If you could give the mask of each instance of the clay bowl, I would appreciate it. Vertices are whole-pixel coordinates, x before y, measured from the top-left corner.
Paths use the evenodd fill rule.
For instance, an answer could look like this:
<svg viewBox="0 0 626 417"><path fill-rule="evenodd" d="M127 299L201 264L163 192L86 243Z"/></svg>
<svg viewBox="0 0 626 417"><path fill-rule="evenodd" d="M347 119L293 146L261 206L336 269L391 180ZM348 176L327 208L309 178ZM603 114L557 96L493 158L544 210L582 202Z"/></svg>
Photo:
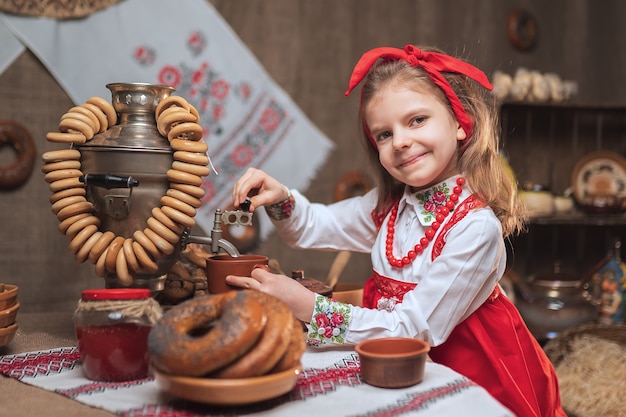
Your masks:
<svg viewBox="0 0 626 417"><path fill-rule="evenodd" d="M361 376L365 382L371 385L384 388L402 388L418 384L423 380L426 360L430 347L428 343L419 339L407 338L378 338L359 343L356 347L356 351L360 356Z"/></svg>
<svg viewBox="0 0 626 417"><path fill-rule="evenodd" d="M1 328L0 329L0 347L4 346L11 342L13 338L14 337L18 327L17 323L16 323L7 327Z"/></svg>
<svg viewBox="0 0 626 417"><path fill-rule="evenodd" d="M6 327L15 323L17 313L20 307L20 303L17 302L10 307L2 310L0 310L0 328Z"/></svg>
<svg viewBox="0 0 626 417"><path fill-rule="evenodd" d="M0 310L3 310L11 306L16 303L17 299L18 292L18 288L16 285L8 284L4 284L0 283Z"/></svg>

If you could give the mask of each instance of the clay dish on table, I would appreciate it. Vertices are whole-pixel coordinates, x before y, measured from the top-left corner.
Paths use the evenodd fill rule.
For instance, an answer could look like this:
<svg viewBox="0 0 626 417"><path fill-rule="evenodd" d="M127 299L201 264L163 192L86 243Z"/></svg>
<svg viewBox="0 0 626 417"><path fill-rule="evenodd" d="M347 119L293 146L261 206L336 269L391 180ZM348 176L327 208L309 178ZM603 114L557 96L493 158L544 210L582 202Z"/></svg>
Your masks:
<svg viewBox="0 0 626 417"><path fill-rule="evenodd" d="M0 329L0 347L4 346L11 342L13 338L14 337L18 327L17 323L16 323L7 327L1 328Z"/></svg>
<svg viewBox="0 0 626 417"><path fill-rule="evenodd" d="M18 289L17 285L8 284L4 284L0 283L0 310L3 310L11 306L16 303L18 293Z"/></svg>
<svg viewBox="0 0 626 417"><path fill-rule="evenodd" d="M0 310L0 328L6 327L15 323L17 313L20 307L20 303L16 302L13 306L2 310Z"/></svg>
<svg viewBox="0 0 626 417"><path fill-rule="evenodd" d="M157 386L163 391L173 396L196 402L214 405L232 406L237 405L246 405L278 397L291 391L295 387L302 368L298 366L281 372L255 377L235 379L227 379L179 376L171 375L160 372L156 367L152 370Z"/></svg>
<svg viewBox="0 0 626 417"><path fill-rule="evenodd" d="M360 356L361 376L365 382L371 385L384 388L402 388L418 384L423 380L426 360L430 347L428 343L418 339L397 337L399 338L385 338L373 339L359 343L356 347L356 351Z"/></svg>

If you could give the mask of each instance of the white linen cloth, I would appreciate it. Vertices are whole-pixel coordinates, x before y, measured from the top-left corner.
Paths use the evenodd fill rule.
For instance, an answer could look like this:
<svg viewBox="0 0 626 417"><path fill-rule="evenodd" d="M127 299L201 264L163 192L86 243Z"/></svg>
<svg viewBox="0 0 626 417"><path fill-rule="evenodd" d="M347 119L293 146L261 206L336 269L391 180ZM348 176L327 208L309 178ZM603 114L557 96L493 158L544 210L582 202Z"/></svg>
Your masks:
<svg viewBox="0 0 626 417"><path fill-rule="evenodd" d="M26 48L22 44L10 31L8 27L0 20L0 45L3 45L0 49L0 74L2 74L13 62L16 58L24 52Z"/></svg>
<svg viewBox="0 0 626 417"><path fill-rule="evenodd" d="M290 218L273 222L285 242L295 247L372 252L373 269L384 276L405 282L418 283L418 289L407 293L401 304L397 304L390 311L352 307L344 341L354 344L373 338L388 337L412 337L425 340L435 347L446 340L451 331L486 301L496 286L506 267L506 254L500 223L490 208L482 208L470 211L465 218L451 228L446 237L445 251L438 259L432 260L432 241L410 266L400 269L391 267L386 257L387 215L379 233L370 215L376 204L377 190L373 189L364 196L346 200L328 206L312 203L296 190L291 190L297 202ZM425 222L422 214L424 206L408 188L401 199L395 224L394 253L397 258L403 256L419 242L430 222ZM459 203L471 195L471 190L466 184L459 198ZM455 182L455 176L432 188L446 184L450 189Z"/></svg>
<svg viewBox="0 0 626 417"><path fill-rule="evenodd" d="M161 392L155 381L151 377L135 381L115 383L90 381L83 376L76 347L68 347L20 354L0 356L0 373L10 376L28 384L52 391L87 405L104 409L122 416L179 417L190 417L235 415L272 416L282 417L331 415L336 417L347 416L391 417L395 416L436 417L512 417L513 415L482 388L446 367L427 361L424 381L417 385L400 389L382 389L362 383L357 353L347 347L307 350L302 359L303 370L294 389L289 393L276 399L254 405L228 408L194 404L177 400Z"/></svg>
<svg viewBox="0 0 626 417"><path fill-rule="evenodd" d="M219 175L211 174L204 180L203 187L206 191L204 202L196 217L197 222L207 233L212 228L215 209L226 209L231 203L231 194L234 181L250 166L261 168L291 187L302 189L306 187L334 144L317 129L288 96L269 76L261 65L214 8L204 0L126 0L82 19L60 20L0 14L2 23L39 58L76 104L84 103L91 96L111 98L105 84L117 82L136 82L166 84L176 88L175 94L184 97L199 110L212 163ZM272 225L259 210L262 219L261 238L266 237ZM12 39L0 25L0 40ZM5 52L15 55L15 48L9 53L3 43L0 65ZM60 109L60 116L69 109Z"/></svg>

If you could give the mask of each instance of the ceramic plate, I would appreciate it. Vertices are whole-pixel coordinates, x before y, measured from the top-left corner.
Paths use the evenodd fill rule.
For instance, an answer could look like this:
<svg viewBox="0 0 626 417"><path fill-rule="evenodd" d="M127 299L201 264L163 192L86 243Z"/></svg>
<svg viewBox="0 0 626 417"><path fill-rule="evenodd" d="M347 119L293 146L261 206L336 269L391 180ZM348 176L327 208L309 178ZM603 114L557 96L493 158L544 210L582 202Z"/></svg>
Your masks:
<svg viewBox="0 0 626 417"><path fill-rule="evenodd" d="M153 368L153 373L158 387L163 391L180 398L197 402L214 405L244 405L271 399L287 393L295 387L299 375L301 371L301 366L281 372L257 377L234 379L200 378L168 375Z"/></svg>
<svg viewBox="0 0 626 417"><path fill-rule="evenodd" d="M576 164L572 174L572 183L574 190L574 196L578 203L584 203L587 196L594 195L610 195L622 198L626 198L626 159L620 155L616 153L605 151L601 151L586 155L579 160Z"/></svg>

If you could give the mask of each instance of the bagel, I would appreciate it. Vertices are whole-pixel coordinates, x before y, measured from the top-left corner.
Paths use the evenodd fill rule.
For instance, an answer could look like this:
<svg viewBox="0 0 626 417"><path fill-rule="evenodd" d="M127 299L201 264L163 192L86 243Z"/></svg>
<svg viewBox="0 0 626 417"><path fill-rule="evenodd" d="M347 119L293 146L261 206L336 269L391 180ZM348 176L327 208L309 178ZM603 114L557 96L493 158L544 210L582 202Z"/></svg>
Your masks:
<svg viewBox="0 0 626 417"><path fill-rule="evenodd" d="M0 147L5 145L11 145L17 156L16 162L4 167L0 167L0 189L14 189L24 184L31 174L34 167L36 151L34 142L30 134L26 128L15 122L10 122L0 122Z"/></svg>
<svg viewBox="0 0 626 417"><path fill-rule="evenodd" d="M167 136L169 141L176 139L182 139L192 141L199 141L203 136L204 132L202 126L196 123L188 122L183 122L172 127L169 131Z"/></svg>
<svg viewBox="0 0 626 417"><path fill-rule="evenodd" d="M100 97L95 96L88 98L87 103L92 104L102 111L106 115L108 124L109 127L117 124L117 114L114 108L110 102Z"/></svg>
<svg viewBox="0 0 626 417"><path fill-rule="evenodd" d="M166 196L176 199L182 202L187 204L192 207L197 209L201 206L202 202L200 199L193 196L177 189L169 188L166 193Z"/></svg>
<svg viewBox="0 0 626 417"><path fill-rule="evenodd" d="M202 199L206 193L202 187L186 184L174 183L170 183L170 189L177 190L183 192L199 199Z"/></svg>
<svg viewBox="0 0 626 417"><path fill-rule="evenodd" d="M187 100L179 96L169 96L159 102L155 110L155 115L158 120L163 112L167 109L173 106L176 106L181 108L188 112L190 111L190 105Z"/></svg>
<svg viewBox="0 0 626 417"><path fill-rule="evenodd" d="M292 316L293 325L293 329L291 333L290 342L286 352L270 373L275 373L284 371L292 368L300 364L302 356L306 348L306 341L303 333L301 321Z"/></svg>
<svg viewBox="0 0 626 417"><path fill-rule="evenodd" d="M78 250L75 256L77 262L80 263L84 262L88 258L90 254L92 249L101 237L102 237L103 233L98 230L92 234Z"/></svg>
<svg viewBox="0 0 626 417"><path fill-rule="evenodd" d="M107 130L109 126L107 115L99 108L95 105L91 103L83 103L78 107L85 109L97 118L99 127L98 132L101 133Z"/></svg>
<svg viewBox="0 0 626 417"><path fill-rule="evenodd" d="M73 196L86 196L86 188L67 188L53 193L50 197L49 200L50 203L53 204L65 198Z"/></svg>
<svg viewBox="0 0 626 417"><path fill-rule="evenodd" d="M101 255L105 252L109 245L116 236L113 232L109 231L105 231L99 238L98 240L90 250L88 258L93 264L96 264Z"/></svg>
<svg viewBox="0 0 626 417"><path fill-rule="evenodd" d="M45 163L62 162L68 160L80 160L81 154L79 150L73 149L62 149L60 150L48 151L42 154L42 159Z"/></svg>
<svg viewBox="0 0 626 417"><path fill-rule="evenodd" d="M260 338L250 351L211 376L219 378L238 378L260 376L265 374L272 370L284 356L290 344L293 327L293 320L290 310L283 302L279 302L275 297L259 291L250 291L248 292L264 306L267 317L267 322Z"/></svg>
<svg viewBox="0 0 626 417"><path fill-rule="evenodd" d="M139 263L144 269L150 273L156 273L158 270L158 264L153 260L145 249L137 242L133 241L132 246L136 257Z"/></svg>
<svg viewBox="0 0 626 417"><path fill-rule="evenodd" d="M190 141L182 139L173 139L170 142L170 147L176 151L185 151L195 153L206 153L208 149L208 143L201 141Z"/></svg>
<svg viewBox="0 0 626 417"><path fill-rule="evenodd" d="M260 338L267 320L263 305L247 291L231 291L223 294L198 296L183 302L169 309L150 331L148 338L148 349L151 360L155 368L170 374L186 376L201 376L206 375L232 362L250 349Z"/></svg>
<svg viewBox="0 0 626 417"><path fill-rule="evenodd" d="M357 171L350 171L343 176L337 183L334 190L334 201L340 201L352 197L366 194L372 187L371 183L367 176L363 172Z"/></svg>
<svg viewBox="0 0 626 417"><path fill-rule="evenodd" d="M42 166L41 171L45 174L58 170L73 169L80 169L82 163L78 160L67 160L63 161L47 163Z"/></svg>

